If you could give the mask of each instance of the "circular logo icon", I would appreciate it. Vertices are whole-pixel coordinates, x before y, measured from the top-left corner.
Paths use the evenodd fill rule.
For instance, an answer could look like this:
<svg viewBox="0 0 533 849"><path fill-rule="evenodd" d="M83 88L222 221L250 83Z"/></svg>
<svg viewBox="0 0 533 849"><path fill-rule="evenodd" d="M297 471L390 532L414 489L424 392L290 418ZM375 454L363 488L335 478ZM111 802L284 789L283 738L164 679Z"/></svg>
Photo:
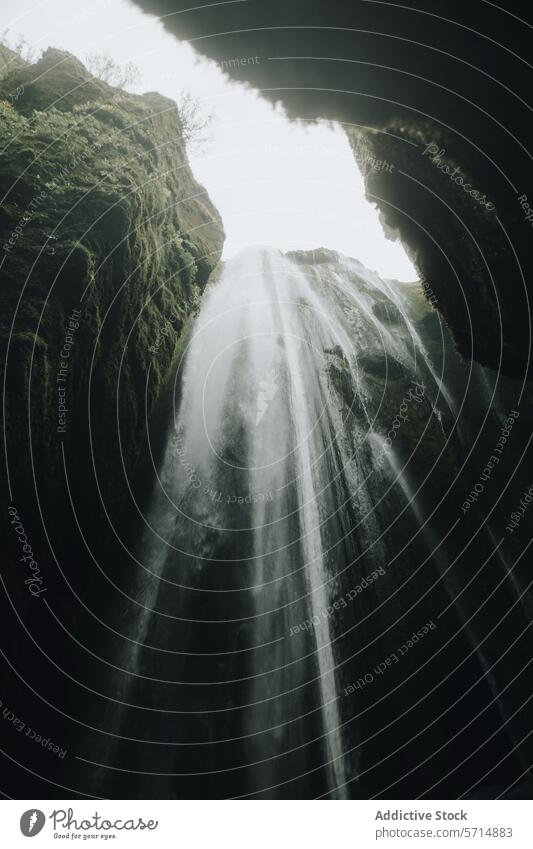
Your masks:
<svg viewBox="0 0 533 849"><path fill-rule="evenodd" d="M45 824L46 819L45 815L41 810L35 809L30 809L23 813L20 819L20 828L23 835L27 837L33 837L40 833Z"/></svg>

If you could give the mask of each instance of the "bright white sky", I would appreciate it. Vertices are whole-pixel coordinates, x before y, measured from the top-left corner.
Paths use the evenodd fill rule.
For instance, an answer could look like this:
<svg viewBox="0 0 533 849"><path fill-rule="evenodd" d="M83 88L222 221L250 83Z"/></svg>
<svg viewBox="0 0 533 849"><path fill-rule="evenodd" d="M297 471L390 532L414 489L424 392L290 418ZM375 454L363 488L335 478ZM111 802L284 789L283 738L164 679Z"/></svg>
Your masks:
<svg viewBox="0 0 533 849"><path fill-rule="evenodd" d="M198 59L192 48L167 33L157 19L143 14L126 0L0 0L0 34L8 27L8 42L14 42L20 34L39 50L52 46L68 50L83 61L87 53L106 50L120 65L132 60L140 70L141 80L135 91L157 91L174 99L186 88L204 104L206 112L215 111L218 118L211 131L211 141L202 153L190 156L195 177L205 186L222 216L227 237L224 253L225 259L249 244L272 244L283 250L324 246L356 258L383 277L414 281L417 276L400 243L385 239L375 207L366 202L362 178L356 166L342 129L326 126L305 127L291 122L251 90L230 81L214 63Z"/></svg>

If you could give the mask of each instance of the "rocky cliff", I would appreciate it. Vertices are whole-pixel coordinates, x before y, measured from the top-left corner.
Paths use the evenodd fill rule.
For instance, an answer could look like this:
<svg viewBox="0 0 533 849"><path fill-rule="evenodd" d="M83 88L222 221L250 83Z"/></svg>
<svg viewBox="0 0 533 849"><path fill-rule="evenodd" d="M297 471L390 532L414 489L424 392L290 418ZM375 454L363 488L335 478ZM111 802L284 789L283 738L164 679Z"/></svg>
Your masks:
<svg viewBox="0 0 533 849"><path fill-rule="evenodd" d="M145 438L201 292L221 254L224 236L220 216L190 171L176 104L158 94L131 95L94 78L75 57L50 48L36 64L23 63L7 50L2 53L3 76L0 82L0 329L3 359L6 365L5 458L12 502L40 517L47 531L62 523L74 527L76 514L89 537L97 526L99 542L112 521L119 521L121 504L136 473Z"/></svg>

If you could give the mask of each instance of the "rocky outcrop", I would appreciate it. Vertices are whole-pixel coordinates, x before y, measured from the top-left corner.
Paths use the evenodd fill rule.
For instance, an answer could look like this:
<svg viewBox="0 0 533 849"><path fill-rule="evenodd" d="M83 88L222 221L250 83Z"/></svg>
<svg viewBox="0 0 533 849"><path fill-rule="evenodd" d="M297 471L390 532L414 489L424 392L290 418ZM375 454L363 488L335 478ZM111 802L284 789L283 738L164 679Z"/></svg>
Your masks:
<svg viewBox="0 0 533 849"><path fill-rule="evenodd" d="M15 51L12 50L3 44L0 44L0 79L2 79L14 71L19 70L26 67L28 63Z"/></svg>
<svg viewBox="0 0 533 849"><path fill-rule="evenodd" d="M75 511L84 516L86 533L109 526L102 509L116 522L136 470L148 427L156 412L200 294L221 254L224 236L220 217L190 170L176 105L158 94L130 95L92 77L77 58L50 48L36 65L15 65L0 82L1 137L0 190L0 256L1 342L6 365L6 459L12 499L17 505L40 503L44 525L50 529L70 511L67 482Z"/></svg>

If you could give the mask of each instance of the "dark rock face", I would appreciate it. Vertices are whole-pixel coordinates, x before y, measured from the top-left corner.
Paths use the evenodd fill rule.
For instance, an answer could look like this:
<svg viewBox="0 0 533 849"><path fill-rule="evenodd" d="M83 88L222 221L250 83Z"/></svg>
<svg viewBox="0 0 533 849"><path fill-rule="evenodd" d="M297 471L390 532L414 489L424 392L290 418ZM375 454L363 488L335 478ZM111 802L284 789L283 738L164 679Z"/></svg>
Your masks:
<svg viewBox="0 0 533 849"><path fill-rule="evenodd" d="M73 56L50 49L36 65L13 63L7 53L7 73L0 81L0 192L0 336L6 381L5 442L2 501L3 531L1 561L7 564L0 622L2 644L8 659L2 670L2 692L10 692L10 709L34 728L43 728L64 750L50 765L47 751L34 753L34 776L47 775L47 794L54 783L76 794L76 780L68 781L79 740L64 718L81 716L82 700L71 684L80 680L84 695L102 678L94 657L106 651L106 639L95 637L95 599L105 619L115 583L131 569L124 550L138 532L140 518L126 515L125 503L147 491L144 456L156 458L169 396L168 385L203 287L221 254L224 236L220 216L190 171L175 103L156 94L130 96L93 78ZM22 796L43 784L22 768L12 771L13 792ZM83 648L70 635L77 624L83 629ZM21 623L29 630L26 641L20 639ZM38 697L27 696L29 679ZM45 658L61 658L60 667Z"/></svg>
<svg viewBox="0 0 533 849"><path fill-rule="evenodd" d="M401 325L403 322L403 318L396 305L391 302L378 302L373 307L373 313L382 323L393 325Z"/></svg>
<svg viewBox="0 0 533 849"><path fill-rule="evenodd" d="M364 356L360 358L360 363L365 372L376 379L383 380L396 380L405 376L405 372L401 364L390 357L382 356Z"/></svg>
<svg viewBox="0 0 533 849"><path fill-rule="evenodd" d="M283 102L290 115L306 119L327 118L345 122L358 162L366 173L369 198L379 206L385 224L402 239L437 298L436 305L450 326L460 353L519 378L529 372L530 316L528 295L533 259L526 202L533 175L528 149L530 121L528 67L531 28L524 18L528 11L519 0L506 3L504 8L478 0L467 4L454 0L414 0L409 4L319 0L263 3L259 0L226 4L196 3L193 11L184 0L137 0L142 9L162 16L166 27L221 66L232 77L252 84L271 100ZM453 173L479 195L476 199L451 179ZM424 150L433 143L432 155L443 151L435 164ZM492 205L488 210L478 197Z"/></svg>
<svg viewBox="0 0 533 849"><path fill-rule="evenodd" d="M465 186L473 189L480 184L462 164L461 147L450 135L427 122L416 124L390 123L383 131L373 133L347 130L357 160L365 177L368 198L378 204L385 228L399 235L420 272L426 293L453 330L457 347L462 356L518 376L528 372L529 315L525 301L526 291L495 206L480 190L478 199L465 191ZM378 169L373 165L379 157L391 164L391 170Z"/></svg>
<svg viewBox="0 0 533 849"><path fill-rule="evenodd" d="M36 65L13 64L0 82L1 140L0 188L4 199L0 212L1 275L1 340L7 367L6 451L13 501L35 508L35 498L42 505L44 525L50 529L63 520L66 474L77 510L89 517L87 533L109 526L99 499L120 516L120 502L136 469L148 422L156 410L201 290L221 253L224 236L220 216L190 171L175 103L157 94L131 96L92 77L80 62L68 54L50 48ZM10 100L10 92L23 92L21 97Z"/></svg>

